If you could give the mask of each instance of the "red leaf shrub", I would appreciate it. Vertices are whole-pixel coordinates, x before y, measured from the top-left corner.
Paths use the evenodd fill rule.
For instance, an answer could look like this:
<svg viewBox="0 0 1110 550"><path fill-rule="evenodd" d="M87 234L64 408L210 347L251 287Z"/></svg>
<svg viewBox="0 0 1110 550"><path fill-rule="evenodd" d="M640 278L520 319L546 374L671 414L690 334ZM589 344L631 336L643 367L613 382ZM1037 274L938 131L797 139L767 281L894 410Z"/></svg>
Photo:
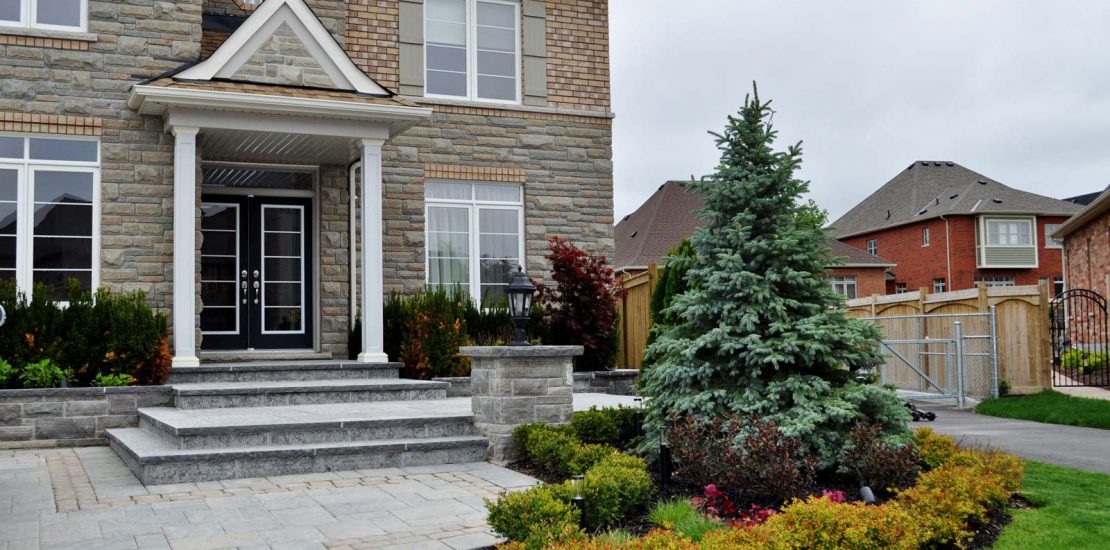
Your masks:
<svg viewBox="0 0 1110 550"><path fill-rule="evenodd" d="M841 467L856 476L861 484L869 486L877 493L891 493L895 490L909 486L917 476L921 458L915 446L911 443L899 446L893 445L883 439L883 427L877 423L857 422L848 434L850 443L840 455Z"/></svg>
<svg viewBox="0 0 1110 550"><path fill-rule="evenodd" d="M608 370L613 367L617 350L616 305L622 291L605 257L592 255L556 236L550 239L546 258L551 266L551 277L555 286L539 285L538 300L549 314L549 343L557 345L582 345L585 353L576 360L575 370L582 371Z"/></svg>

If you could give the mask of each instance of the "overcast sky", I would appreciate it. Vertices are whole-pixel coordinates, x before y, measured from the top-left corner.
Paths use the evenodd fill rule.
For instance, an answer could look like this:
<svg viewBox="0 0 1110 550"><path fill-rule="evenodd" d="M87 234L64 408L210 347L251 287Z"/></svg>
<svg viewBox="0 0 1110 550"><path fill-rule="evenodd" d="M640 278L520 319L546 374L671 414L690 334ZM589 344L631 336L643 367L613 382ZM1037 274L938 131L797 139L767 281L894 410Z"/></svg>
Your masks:
<svg viewBox="0 0 1110 550"><path fill-rule="evenodd" d="M772 99L780 147L803 140L803 178L811 180L811 194L835 219L915 160L951 160L1016 188L1061 198L1101 190L1110 182L1110 1L1059 2L1024 0L849 0L833 2L822 0L610 0L613 104L616 221L636 209L663 181L710 174L719 157L707 130L720 131L727 115L737 111L755 79L763 98Z"/></svg>

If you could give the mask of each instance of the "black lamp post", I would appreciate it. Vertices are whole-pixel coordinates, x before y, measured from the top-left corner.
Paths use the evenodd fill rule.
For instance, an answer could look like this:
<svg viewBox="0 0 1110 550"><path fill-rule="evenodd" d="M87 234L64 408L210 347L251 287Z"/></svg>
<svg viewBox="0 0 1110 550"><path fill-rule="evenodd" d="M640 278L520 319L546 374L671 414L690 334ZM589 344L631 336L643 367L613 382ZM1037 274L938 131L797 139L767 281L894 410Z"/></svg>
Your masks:
<svg viewBox="0 0 1110 550"><path fill-rule="evenodd" d="M509 313L515 329L510 346L530 346L525 333L525 329L530 319L533 297L536 290L534 284L524 275L522 266L518 266L518 271L514 273L506 291L509 303Z"/></svg>

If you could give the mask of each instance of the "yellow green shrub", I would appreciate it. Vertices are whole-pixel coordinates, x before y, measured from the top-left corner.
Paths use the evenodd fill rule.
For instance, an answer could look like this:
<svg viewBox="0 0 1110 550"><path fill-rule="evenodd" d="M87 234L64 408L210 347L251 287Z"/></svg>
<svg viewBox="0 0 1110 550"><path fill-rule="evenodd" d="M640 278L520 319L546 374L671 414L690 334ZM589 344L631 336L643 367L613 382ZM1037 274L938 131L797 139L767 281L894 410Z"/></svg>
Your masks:
<svg viewBox="0 0 1110 550"><path fill-rule="evenodd" d="M922 427L915 430L914 442L923 461L931 470L949 461L958 450L957 444L952 437L935 433L931 428Z"/></svg>
<svg viewBox="0 0 1110 550"><path fill-rule="evenodd" d="M758 534L765 534L767 540L774 540L773 548L828 550L914 550L920 546L920 535L915 528L915 520L903 509L896 506L870 506L859 503L838 503L824 497L810 497L805 500L796 500L762 525L751 529Z"/></svg>

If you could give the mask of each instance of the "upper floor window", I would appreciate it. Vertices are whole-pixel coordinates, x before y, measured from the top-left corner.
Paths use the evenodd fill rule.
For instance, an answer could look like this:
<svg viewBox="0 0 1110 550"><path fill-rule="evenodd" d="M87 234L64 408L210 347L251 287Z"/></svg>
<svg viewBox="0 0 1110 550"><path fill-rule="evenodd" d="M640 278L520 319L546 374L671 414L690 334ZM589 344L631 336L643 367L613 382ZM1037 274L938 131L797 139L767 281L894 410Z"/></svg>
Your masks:
<svg viewBox="0 0 1110 550"><path fill-rule="evenodd" d="M927 248L930 244L930 228L927 227L922 229L922 246Z"/></svg>
<svg viewBox="0 0 1110 550"><path fill-rule="evenodd" d="M17 27L50 30L83 31L87 28L87 0L0 0L0 26Z"/></svg>
<svg viewBox="0 0 1110 550"><path fill-rule="evenodd" d="M1064 240L1062 239L1052 237L1052 234L1057 231L1061 224L1046 224L1044 229L1045 233L1044 238L1045 248L1052 248L1059 249L1063 248Z"/></svg>
<svg viewBox="0 0 1110 550"><path fill-rule="evenodd" d="M36 284L44 284L52 298L65 300L69 281L75 278L82 289L91 290L97 286L99 175L99 142L92 140L34 137L0 136L0 279L15 280L22 291L29 293Z"/></svg>
<svg viewBox="0 0 1110 550"><path fill-rule="evenodd" d="M426 96L502 102L519 102L520 48L519 4L515 2L500 0L428 0L425 4L425 64Z"/></svg>
<svg viewBox="0 0 1110 550"><path fill-rule="evenodd" d="M512 271L522 263L524 254L522 188L518 185L507 184L429 181L425 187L426 207L426 228L427 286L459 287L473 297L480 297L483 306L494 306L503 302Z"/></svg>
<svg viewBox="0 0 1110 550"><path fill-rule="evenodd" d="M986 219L986 225L987 245L992 246L1032 246L1032 220Z"/></svg>
<svg viewBox="0 0 1110 550"><path fill-rule="evenodd" d="M857 296L857 276L830 276L828 280L835 292L843 296L847 299L855 299Z"/></svg>
<svg viewBox="0 0 1110 550"><path fill-rule="evenodd" d="M866 248L868 253L872 255L877 255L877 240L872 239L866 242Z"/></svg>

